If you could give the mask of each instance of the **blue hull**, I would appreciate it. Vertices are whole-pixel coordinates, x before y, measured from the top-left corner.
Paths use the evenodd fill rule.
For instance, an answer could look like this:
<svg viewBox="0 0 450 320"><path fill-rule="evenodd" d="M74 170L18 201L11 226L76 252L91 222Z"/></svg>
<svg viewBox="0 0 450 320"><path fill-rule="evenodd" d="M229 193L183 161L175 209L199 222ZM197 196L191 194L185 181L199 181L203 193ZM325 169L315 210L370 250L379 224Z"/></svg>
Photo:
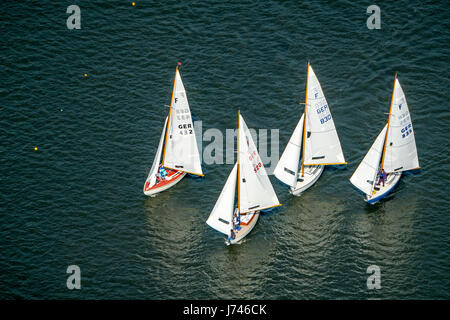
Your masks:
<svg viewBox="0 0 450 320"><path fill-rule="evenodd" d="M370 204L373 204L379 201L389 195L399 182L400 180L399 178L398 181L387 191L383 194L375 198L366 201Z"/></svg>

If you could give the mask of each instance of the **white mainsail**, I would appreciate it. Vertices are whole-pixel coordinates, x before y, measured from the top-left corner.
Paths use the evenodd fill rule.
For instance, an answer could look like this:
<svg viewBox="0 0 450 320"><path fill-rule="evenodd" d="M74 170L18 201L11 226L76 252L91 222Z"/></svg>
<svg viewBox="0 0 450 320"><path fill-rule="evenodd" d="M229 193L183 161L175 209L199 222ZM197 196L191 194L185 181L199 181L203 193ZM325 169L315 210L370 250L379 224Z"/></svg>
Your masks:
<svg viewBox="0 0 450 320"><path fill-rule="evenodd" d="M389 124L384 155L383 168L387 173L404 171L418 168L419 164L413 128L408 106L405 95L397 78L395 80L391 107Z"/></svg>
<svg viewBox="0 0 450 320"><path fill-rule="evenodd" d="M159 167L162 150L162 147L164 143L164 139L166 130L167 120L167 116L165 122L162 132L161 136L156 155L155 156L151 169L144 185L144 193L146 188L151 188L156 182L156 175L157 177Z"/></svg>
<svg viewBox="0 0 450 320"><path fill-rule="evenodd" d="M281 205L280 204L265 169L252 138L249 130L242 116L239 114L239 151L239 213L245 213L277 206Z"/></svg>
<svg viewBox="0 0 450 320"><path fill-rule="evenodd" d="M163 166L169 168L197 175L203 175L202 171L200 158L190 110L184 86L177 67L175 77L172 101L166 140L166 144L163 159Z"/></svg>
<svg viewBox="0 0 450 320"><path fill-rule="evenodd" d="M285 149L274 171L274 174L279 180L292 187L295 187L297 182L299 170L302 140L304 117L304 113L300 119Z"/></svg>
<svg viewBox="0 0 450 320"><path fill-rule="evenodd" d="M211 213L209 217L206 222L210 226L216 230L225 234L229 236L230 231L233 227L232 221L233 217L234 207L234 202L236 190L237 170L237 162L233 168L231 172Z"/></svg>
<svg viewBox="0 0 450 320"><path fill-rule="evenodd" d="M308 72L306 100L306 118L307 116L305 135L305 146L304 165L310 165L337 164L346 164L338 135L331 114L330 109L319 82L311 66L308 64Z"/></svg>
<svg viewBox="0 0 450 320"><path fill-rule="evenodd" d="M367 153L350 179L351 183L366 194L368 195L372 195L372 193L378 171L386 135L387 123L383 129L378 136Z"/></svg>

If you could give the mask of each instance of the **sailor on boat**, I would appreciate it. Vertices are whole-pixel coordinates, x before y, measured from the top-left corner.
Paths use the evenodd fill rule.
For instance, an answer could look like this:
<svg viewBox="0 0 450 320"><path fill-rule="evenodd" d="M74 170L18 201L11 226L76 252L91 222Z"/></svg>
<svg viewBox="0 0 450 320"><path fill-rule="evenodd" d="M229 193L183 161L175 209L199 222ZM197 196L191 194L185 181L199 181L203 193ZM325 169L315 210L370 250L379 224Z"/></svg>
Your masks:
<svg viewBox="0 0 450 320"><path fill-rule="evenodd" d="M380 185L380 183L383 183L383 187L384 187L387 176L386 173L383 168L382 168L379 173L379 180L377 184L378 185Z"/></svg>
<svg viewBox="0 0 450 320"><path fill-rule="evenodd" d="M163 166L161 165L159 169L159 176L161 180L166 180L167 172Z"/></svg>
<svg viewBox="0 0 450 320"><path fill-rule="evenodd" d="M233 221L233 225L235 230L239 231L241 229L240 224L240 214L236 212L234 214Z"/></svg>
<svg viewBox="0 0 450 320"><path fill-rule="evenodd" d="M228 245L231 244L231 240L234 240L235 238L235 234L233 229L231 229L230 232L230 234L227 240L227 243Z"/></svg>

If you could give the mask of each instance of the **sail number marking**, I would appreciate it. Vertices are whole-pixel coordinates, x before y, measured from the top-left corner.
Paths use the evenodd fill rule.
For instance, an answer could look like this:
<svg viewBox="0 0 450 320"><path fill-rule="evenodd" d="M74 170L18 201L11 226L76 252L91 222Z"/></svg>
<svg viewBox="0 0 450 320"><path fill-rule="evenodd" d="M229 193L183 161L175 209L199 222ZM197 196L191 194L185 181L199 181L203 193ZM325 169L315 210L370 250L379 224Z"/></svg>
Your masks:
<svg viewBox="0 0 450 320"><path fill-rule="evenodd" d="M409 124L405 126L405 127L401 129L402 137L403 138L407 137L408 135L412 133L412 125L410 122Z"/></svg>
<svg viewBox="0 0 450 320"><path fill-rule="evenodd" d="M180 130L179 132L181 136L182 135L193 134L192 125L190 124L179 124L178 127ZM184 128L184 132L183 130Z"/></svg>
<svg viewBox="0 0 450 320"><path fill-rule="evenodd" d="M324 112L328 110L328 106L326 103L325 105L321 107L316 109L317 113L319 114Z"/></svg>
<svg viewBox="0 0 450 320"><path fill-rule="evenodd" d="M320 119L321 124L323 124L330 120L331 120L331 114L328 114L328 115Z"/></svg>
<svg viewBox="0 0 450 320"><path fill-rule="evenodd" d="M249 155L249 160L252 161L257 157L257 154L255 150ZM258 163L254 165L254 172L257 173L257 172L262 166L261 162L259 161Z"/></svg>
<svg viewBox="0 0 450 320"><path fill-rule="evenodd" d="M331 120L331 114L329 113L329 109L327 104L324 105L320 107L317 107L316 111L319 116L324 113L327 112L328 112L328 114L320 119L320 123L323 124L330 120Z"/></svg>

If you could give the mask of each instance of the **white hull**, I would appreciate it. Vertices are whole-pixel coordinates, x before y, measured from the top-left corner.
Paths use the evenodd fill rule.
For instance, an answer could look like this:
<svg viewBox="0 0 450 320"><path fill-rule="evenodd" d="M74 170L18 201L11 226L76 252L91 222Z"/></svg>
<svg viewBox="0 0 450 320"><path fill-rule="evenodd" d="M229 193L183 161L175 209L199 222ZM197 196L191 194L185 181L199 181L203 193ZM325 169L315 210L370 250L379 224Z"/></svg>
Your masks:
<svg viewBox="0 0 450 320"><path fill-rule="evenodd" d="M163 185L159 187L149 189L144 191L144 194L148 196L153 196L172 187L182 180L182 178L187 174L184 172L179 172L174 175Z"/></svg>
<svg viewBox="0 0 450 320"><path fill-rule="evenodd" d="M242 225L241 223L241 228L239 231L235 231L235 239L231 240L229 244L234 244L238 243L250 233L256 224L259 217L259 215L260 211L256 211L255 213L247 213L247 215L251 214L255 215L254 216L248 225Z"/></svg>
<svg viewBox="0 0 450 320"><path fill-rule="evenodd" d="M377 185L375 187L380 190L375 189L373 194L370 196L366 195L365 201L366 201L371 204L373 204L377 202L388 195L395 187L399 181L401 177L402 173L400 172L396 172L398 173L394 173L388 174L387 178L383 187L383 184Z"/></svg>
<svg viewBox="0 0 450 320"><path fill-rule="evenodd" d="M290 189L290 193L296 196L300 195L301 193L309 188L318 180L321 175L323 171L325 166L321 165L316 165L318 166L305 166L304 169L304 175L302 178L301 173L301 169L298 176L298 180L302 179L302 181L297 181L296 187Z"/></svg>

